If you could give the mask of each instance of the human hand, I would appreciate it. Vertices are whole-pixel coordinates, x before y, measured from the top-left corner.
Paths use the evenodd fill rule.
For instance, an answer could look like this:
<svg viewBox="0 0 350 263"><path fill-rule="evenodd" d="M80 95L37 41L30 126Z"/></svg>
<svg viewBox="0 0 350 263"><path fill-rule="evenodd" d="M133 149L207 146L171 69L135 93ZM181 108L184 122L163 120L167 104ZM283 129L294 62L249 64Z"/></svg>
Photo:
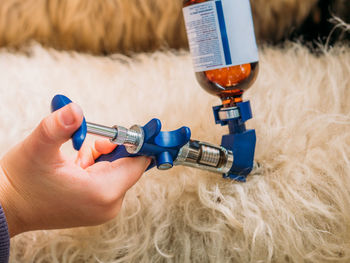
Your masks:
<svg viewBox="0 0 350 263"><path fill-rule="evenodd" d="M81 226L97 225L108 221L116 216L121 207L124 195L129 188L134 185L151 162L147 157L128 158L120 159L113 162L107 162L93 163L99 155L112 151L115 146L106 141L97 141L94 149L88 147L84 144L75 160L70 159L63 155L60 149L61 145L68 140L81 124L83 119L83 113L78 105L72 103L46 117L30 135L6 154L0 162L0 202L7 218L10 235L14 236L23 232L32 230L65 228Z"/></svg>

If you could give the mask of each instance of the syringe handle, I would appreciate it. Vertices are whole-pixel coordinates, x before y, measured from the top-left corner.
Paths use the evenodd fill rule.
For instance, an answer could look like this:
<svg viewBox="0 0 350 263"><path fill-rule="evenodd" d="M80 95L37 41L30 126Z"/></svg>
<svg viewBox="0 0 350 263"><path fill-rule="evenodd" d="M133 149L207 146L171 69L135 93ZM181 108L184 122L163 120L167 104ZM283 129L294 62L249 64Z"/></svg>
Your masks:
<svg viewBox="0 0 350 263"><path fill-rule="evenodd" d="M79 151L86 137L87 131L87 126L86 121L84 116L82 124L78 130L72 135L72 138L73 146L75 150ZM70 99L63 95L57 95L52 99L51 106L51 111L53 112L73 102Z"/></svg>

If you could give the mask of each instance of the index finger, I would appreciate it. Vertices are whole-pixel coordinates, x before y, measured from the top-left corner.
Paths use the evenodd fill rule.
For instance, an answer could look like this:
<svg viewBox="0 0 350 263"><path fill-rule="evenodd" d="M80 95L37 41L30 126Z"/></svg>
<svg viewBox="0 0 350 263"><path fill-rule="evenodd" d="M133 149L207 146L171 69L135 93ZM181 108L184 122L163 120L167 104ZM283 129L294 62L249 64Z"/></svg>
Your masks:
<svg viewBox="0 0 350 263"><path fill-rule="evenodd" d="M117 146L116 144L112 143L108 140L102 140L100 139L95 141L95 150L100 153L103 154L107 154L113 151Z"/></svg>

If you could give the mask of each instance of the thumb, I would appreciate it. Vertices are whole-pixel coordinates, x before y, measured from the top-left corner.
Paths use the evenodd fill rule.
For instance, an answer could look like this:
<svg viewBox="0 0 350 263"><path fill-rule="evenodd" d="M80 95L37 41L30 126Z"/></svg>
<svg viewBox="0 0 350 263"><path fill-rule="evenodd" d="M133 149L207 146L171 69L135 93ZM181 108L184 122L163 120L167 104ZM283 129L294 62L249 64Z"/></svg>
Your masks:
<svg viewBox="0 0 350 263"><path fill-rule="evenodd" d="M33 132L25 139L24 143L25 151L30 154L32 158L49 159L56 156L59 152L61 145L71 138L72 134L81 126L83 119L83 113L81 109L78 105L74 103L70 103L64 107L52 113L41 121L41 122Z"/></svg>

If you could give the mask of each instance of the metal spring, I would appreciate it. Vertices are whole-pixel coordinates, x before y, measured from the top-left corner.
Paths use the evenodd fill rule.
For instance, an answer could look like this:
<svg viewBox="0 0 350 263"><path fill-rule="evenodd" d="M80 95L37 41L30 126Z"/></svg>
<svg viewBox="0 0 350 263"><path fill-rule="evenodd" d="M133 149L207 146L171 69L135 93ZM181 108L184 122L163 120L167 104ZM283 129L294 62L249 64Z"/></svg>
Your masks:
<svg viewBox="0 0 350 263"><path fill-rule="evenodd" d="M199 161L199 163L215 167L217 167L220 161L220 150L216 148L210 147L205 145L201 145L201 157Z"/></svg>
<svg viewBox="0 0 350 263"><path fill-rule="evenodd" d="M199 149L194 149L189 147L188 150L188 155L186 157L186 161L194 163L197 163L199 158L199 153L200 155Z"/></svg>

